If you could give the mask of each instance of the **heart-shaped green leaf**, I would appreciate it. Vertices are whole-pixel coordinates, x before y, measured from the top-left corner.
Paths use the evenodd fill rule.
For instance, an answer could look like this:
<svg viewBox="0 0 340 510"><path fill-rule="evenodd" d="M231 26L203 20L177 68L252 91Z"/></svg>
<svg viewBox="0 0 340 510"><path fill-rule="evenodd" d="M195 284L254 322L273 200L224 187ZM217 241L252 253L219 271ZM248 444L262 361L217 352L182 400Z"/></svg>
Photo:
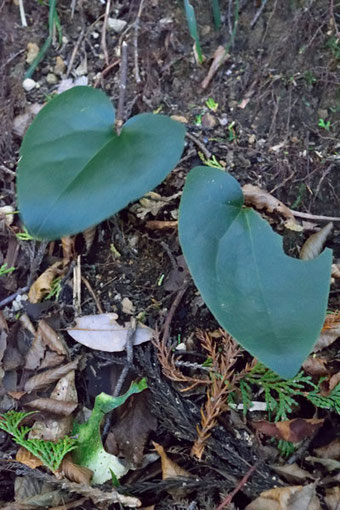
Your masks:
<svg viewBox="0 0 340 510"><path fill-rule="evenodd" d="M87 87L74 87L51 100L39 113L27 132L21 147L17 184L19 209L24 223L31 235L39 239L56 239L83 231L111 216L158 185L177 163L183 150L185 130L182 125L163 115L140 114L127 121L118 137L114 130L114 109L108 97L101 91Z"/></svg>
<svg viewBox="0 0 340 510"><path fill-rule="evenodd" d="M206 167L197 167L189 173L181 201L179 218L179 235L183 252L194 280L205 302L220 324L249 352L282 377L287 378L294 376L316 341L322 327L325 315L330 282L331 260L331 250L327 249L315 260L303 261L289 257L282 251L282 239L254 210L244 207L242 190L234 178L219 170Z"/></svg>

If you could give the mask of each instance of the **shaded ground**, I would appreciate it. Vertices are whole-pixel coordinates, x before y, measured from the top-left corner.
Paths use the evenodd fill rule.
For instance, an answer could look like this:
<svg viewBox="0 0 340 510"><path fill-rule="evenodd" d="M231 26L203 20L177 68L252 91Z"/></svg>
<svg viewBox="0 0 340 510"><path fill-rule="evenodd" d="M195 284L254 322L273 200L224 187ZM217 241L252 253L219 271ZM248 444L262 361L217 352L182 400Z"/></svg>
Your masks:
<svg viewBox="0 0 340 510"><path fill-rule="evenodd" d="M188 171L202 161L199 152L215 157L241 184L250 183L264 188L293 209L318 215L339 216L340 191L339 170L339 70L340 48L334 23L340 21L339 4L323 0L283 2L269 1L255 22L261 2L242 1L233 45L230 32L235 23L235 14L227 8L234 2L220 1L225 23L220 31L214 32L209 3L202 0L195 2L203 50L207 60L201 67L196 64L181 2L146 1L139 22L137 54L134 26L140 3L121 0L112 5L111 17L127 21L125 31L118 34L108 28L106 41L110 64L105 63L100 41L105 7L99 2L78 2L72 19L69 2L59 2L58 9L63 35L62 46L53 45L32 77L39 85L28 93L22 88L27 44L36 43L41 47L47 35L48 7L32 1L24 2L29 27L20 27L18 7L6 1L1 4L0 50L1 82L0 150L2 155L0 205L15 205L15 171L21 137L14 119L25 112L30 104L44 103L66 77L74 78L85 75L89 85L99 85L117 104L119 80L118 50L123 39L129 43L129 73L125 113L126 118L141 112L155 111L183 117L190 133L181 162L156 191L160 199L172 196L154 215L145 209L145 204L133 205L98 227L92 246L87 250L82 236L76 238L75 253L82 254L81 271L89 285L83 282L80 308L74 307L72 271L64 279L59 297L45 301L41 308L24 306L34 323L44 317L54 329L62 331L71 326L76 316L117 311L121 320L131 320L122 302L127 297L134 306L133 313L151 327L162 330L173 309L168 341L174 351L178 342L187 346L180 359L190 364L183 368L184 377L201 377L193 365L203 363L207 356L197 336L197 329L216 332L218 325L203 303L193 283L185 284L186 270L181 256L176 227L162 229L163 222L176 220L180 195ZM182 384L165 377L154 345L136 347L134 358L134 376L147 376L150 391L148 409L159 420L150 437L164 446L173 459L195 476L187 481L192 490L168 494L168 488L181 486L182 481L160 482L160 463L128 475L122 482L130 494L140 497L144 506L156 504L156 508L215 508L255 463L258 468L234 499L234 508L243 508L264 490L291 482L277 476L270 466L281 461L276 446L256 437L250 423L234 411L220 413L218 424L213 428L201 462L190 455L207 389L181 393ZM31 284L37 276L64 255L58 242L39 252L38 243L18 241L15 235L21 228L18 218L9 229L2 221L0 235L0 262L17 267L15 272L0 279L0 301ZM64 332L72 357L79 353L87 355L77 373L77 387L80 403L91 408L95 396L101 391L112 393L126 354L105 354L77 346ZM18 319L23 307L20 297L3 307L11 339L20 359L7 364L1 390L0 410L23 407L9 392L20 392L31 372L23 369L23 360L32 340ZM306 456L317 446L336 438L338 415L301 403L291 418L325 418L323 428L296 457L302 467ZM0 465L0 501L13 502L15 476L28 473L24 467ZM201 87L216 47L230 44L229 56L204 91ZM285 237L286 251L295 256L309 233L308 229L298 233L284 230L278 218L271 218L272 223ZM334 263L340 257L338 222L328 242L334 253ZM338 372L339 357L334 343L328 354L332 375ZM331 290L329 308L334 311L339 308L339 287L336 283ZM0 449L6 458L15 452L4 433L0 438ZM236 363L240 372L251 359L246 353ZM66 65L61 75L54 71L58 55ZM205 102L211 97L218 105L216 112L210 111ZM158 229L151 228L150 220L159 220ZM141 81L136 83L136 57ZM145 450L150 451L153 445L147 440ZM217 333L217 341L223 344L223 335ZM324 487L319 488L320 498L325 495ZM89 502L78 508L92 508Z"/></svg>

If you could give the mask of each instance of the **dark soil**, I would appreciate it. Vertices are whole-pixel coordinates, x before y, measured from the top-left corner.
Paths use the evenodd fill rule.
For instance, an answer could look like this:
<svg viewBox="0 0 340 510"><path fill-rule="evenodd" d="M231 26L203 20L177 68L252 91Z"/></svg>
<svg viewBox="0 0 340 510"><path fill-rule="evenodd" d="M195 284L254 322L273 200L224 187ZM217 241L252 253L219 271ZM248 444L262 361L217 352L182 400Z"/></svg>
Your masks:
<svg viewBox="0 0 340 510"><path fill-rule="evenodd" d="M138 42L139 84L135 81L134 25L139 7L138 1L119 0L112 3L110 16L128 22L122 35L107 30L107 49L110 64L120 61L118 51L123 39L129 43L129 68L124 117L157 110L186 118L188 132L242 184L250 183L265 189L293 209L317 215L339 216L340 195L339 164L339 69L340 47L333 21L340 23L340 4L321 0L269 1L255 23L254 18L261 5L261 1L239 0L240 10L235 39L232 45L229 26L234 24L233 12L228 14L228 0L220 0L224 22L220 31L215 33L209 2L201 0L194 1L205 61L201 67L196 64L181 1L146 0L139 23ZM216 331L219 326L203 303L192 281L185 288L186 268L182 258L176 228L149 229L148 220L171 221L177 219L180 195L188 170L201 163L199 145L188 137L182 159L156 192L162 197L175 196L154 216L149 213L142 217L135 204L99 226L92 246L87 251L82 235L75 242L76 255L81 254L81 269L93 292L83 284L81 310L75 310L72 300L72 273L64 280L61 294L44 307L26 308L34 323L43 318L61 332L72 325L76 315L99 314L98 302L104 312L117 312L121 321L129 321L132 316L123 312L122 300L127 297L134 305L134 315L161 332L172 306L182 289L186 289L171 320L168 342L174 349L179 342L187 345L181 359L190 363L202 363L206 357L196 336L196 330ZM122 480L123 489L140 498L144 506L155 504L157 509L216 509L225 495L233 490L252 465L256 464L256 470L234 498L232 508L242 509L265 490L287 484L269 467L276 462L283 462L274 444L256 436L244 416L228 412L222 414L208 441L201 462L190 455L205 396L204 391L181 392L181 385L165 378L154 345L136 347L131 377L146 376L150 390L149 408L159 423L144 447L148 453L153 449L150 438L163 445L171 457L195 477L185 480L188 490L183 493L183 480L161 480L159 463L128 475ZM57 75L55 84L48 83L47 76L52 73L58 56L68 65L74 54L68 77L86 76L89 85L98 84L117 105L119 93L119 64L108 71L100 43L105 5L98 1L77 1L73 18L69 2L60 0L57 6L63 34L62 45L53 44L32 77L39 86L28 93L23 88L27 44L34 42L41 47L47 36L48 7L42 2L25 0L28 28L20 26L19 10L15 3L4 0L0 5L1 24L0 29L0 205L15 205L15 172L21 138L13 128L14 119L34 103L43 104L57 89L64 76ZM6 260L18 270L0 280L0 302L30 284L37 275L63 256L60 242L50 245L39 259L39 243L16 241L21 222L17 218L10 229L0 222L0 265ZM80 347L64 332L65 339L74 353L87 354L76 380L80 403L91 407L96 394L102 391L112 392L126 354L107 354ZM14 501L14 477L29 471L17 463L10 466L0 461L0 500L5 504ZM229 57L217 72L206 90L201 87L216 48L230 43ZM3 308L12 336L20 329L17 321L24 305L16 297L16 308L11 299ZM285 232L285 249L294 257L310 232ZM2 382L0 404L1 412L20 407ZM340 230L337 222L327 244L334 250L334 263L340 258ZM318 412L326 419L323 431L334 438L339 415ZM14 453L13 444L0 432L0 450L4 460ZM339 284L332 286L329 305L331 311L339 308ZM10 390L20 391L25 373L20 369ZM315 408L297 411L292 417L313 417ZM197 118L209 112L209 127L197 125ZM217 112L211 112L205 104L210 97L218 104ZM314 449L311 442L297 459L301 462ZM274 217L269 219L277 230L284 233L280 221ZM238 369L252 360L245 352ZM319 126L320 118L329 123L329 130ZM333 363L338 363L336 349L332 349ZM89 501L76 508L94 508ZM39 477L38 469L29 472L30 476ZM93 370L101 374L100 381L93 377Z"/></svg>

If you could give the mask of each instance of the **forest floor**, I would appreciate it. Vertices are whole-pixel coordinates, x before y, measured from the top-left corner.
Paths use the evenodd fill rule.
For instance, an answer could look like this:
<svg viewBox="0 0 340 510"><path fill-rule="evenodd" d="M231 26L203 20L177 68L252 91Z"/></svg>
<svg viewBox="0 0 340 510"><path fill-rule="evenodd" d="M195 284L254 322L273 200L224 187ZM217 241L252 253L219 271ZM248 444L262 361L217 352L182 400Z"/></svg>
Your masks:
<svg viewBox="0 0 340 510"><path fill-rule="evenodd" d="M143 508L200 510L217 508L299 510L340 509L340 366L338 333L304 365L300 392L261 367L224 333L204 303L188 273L179 245L177 227L179 201L187 174L195 165L218 164L243 184L252 184L268 192L292 209L311 216L299 220L299 231L287 229L278 214L265 213L273 228L283 236L285 252L297 258L304 241L326 224L317 216L338 217L340 208L339 152L340 4L335 0L294 0L290 1L220 0L223 26L215 32L210 1L196 0L194 4L205 62L197 65L182 2L112 0L104 46L102 42L105 1L58 1L57 8L63 40L56 33L45 56L32 75L31 91L22 87L30 59L48 38L48 2L24 1L27 27L22 26L17 2L0 1L0 158L0 267L16 269L0 276L0 411L28 411L33 400L46 399L34 408L40 411L25 421L27 425L44 429L38 437L58 440L66 413L70 435L70 420L93 408L95 397L103 391L112 395L124 367L130 366L122 390L126 391L131 381L146 377L148 390L133 397L107 419L101 433L106 450L129 467L115 488L110 480L94 489L72 467L53 472L26 459L6 432L0 430L0 506L7 509L34 508L122 508L139 503ZM154 192L98 226L93 239L80 235L68 242L41 243L18 236L24 230L18 215L12 219L3 206L16 208L16 169L21 141L37 110L54 95L76 84L100 87L117 105L120 79L120 51L123 40L128 43L128 74L124 119L145 111L166 114L184 123L188 132L181 161ZM134 317L155 331L154 340L135 347L132 352L106 352L78 344L67 332L81 316L117 313L120 324L131 324ZM77 403L72 409L57 411L46 402L57 381L71 385L61 400ZM339 326L339 282L334 278L328 304L334 332ZM325 245L333 250L334 265L340 258L340 223L336 221ZM205 80L216 50L228 44L229 52L207 84ZM307 381L313 382L321 400L305 398L312 387ZM32 297L32 285L53 266L45 280L36 284L38 296ZM41 377L37 385L27 385L36 374ZM221 372L222 386L210 372ZM228 382L233 391L223 391Z"/></svg>

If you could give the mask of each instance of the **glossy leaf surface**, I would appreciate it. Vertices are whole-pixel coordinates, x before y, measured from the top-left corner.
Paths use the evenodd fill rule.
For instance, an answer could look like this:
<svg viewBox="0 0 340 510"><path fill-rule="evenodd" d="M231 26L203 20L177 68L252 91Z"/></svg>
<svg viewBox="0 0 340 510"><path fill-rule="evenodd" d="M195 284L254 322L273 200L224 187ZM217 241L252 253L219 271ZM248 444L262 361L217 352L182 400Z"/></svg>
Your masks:
<svg viewBox="0 0 340 510"><path fill-rule="evenodd" d="M327 248L316 260L304 261L288 257L282 250L282 238L272 230L268 223L252 209L243 207L242 189L234 178L219 170L206 167L195 167L188 176L180 204L179 227L180 242L192 276L205 302L220 324L247 350L264 364L284 378L293 377L313 347L321 330L326 311L330 283L331 251Z"/></svg>
<svg viewBox="0 0 340 510"><path fill-rule="evenodd" d="M185 130L182 125L163 115L141 114L129 119L124 126L119 137L114 130L114 109L108 97L101 91L87 87L74 87L51 100L39 113L28 130L21 147L17 183L19 207L22 219L30 234L39 239L56 239L83 231L111 216L158 185L177 163L183 150Z"/></svg>

